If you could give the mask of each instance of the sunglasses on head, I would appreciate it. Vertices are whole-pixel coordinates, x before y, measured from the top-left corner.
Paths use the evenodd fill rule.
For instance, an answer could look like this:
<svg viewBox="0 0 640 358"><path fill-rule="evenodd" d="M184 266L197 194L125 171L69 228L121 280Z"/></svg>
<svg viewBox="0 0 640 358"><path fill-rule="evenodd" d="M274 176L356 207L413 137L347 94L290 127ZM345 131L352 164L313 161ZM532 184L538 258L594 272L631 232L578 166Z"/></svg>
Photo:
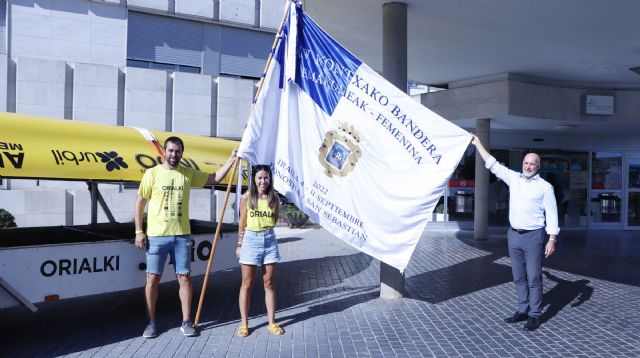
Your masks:
<svg viewBox="0 0 640 358"><path fill-rule="evenodd" d="M265 170L270 172L271 169L269 165L256 165L252 167L252 172L254 172L254 173L258 171Z"/></svg>

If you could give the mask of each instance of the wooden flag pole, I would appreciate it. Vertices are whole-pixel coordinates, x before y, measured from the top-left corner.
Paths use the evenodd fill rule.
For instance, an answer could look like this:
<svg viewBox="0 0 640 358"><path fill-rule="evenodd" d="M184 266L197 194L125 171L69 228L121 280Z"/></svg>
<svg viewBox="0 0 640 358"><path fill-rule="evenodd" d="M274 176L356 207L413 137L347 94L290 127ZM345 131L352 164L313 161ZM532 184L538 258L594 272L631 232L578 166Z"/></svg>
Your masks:
<svg viewBox="0 0 640 358"><path fill-rule="evenodd" d="M207 266L199 300L197 311L195 317L194 326L197 327L198 325L202 307L206 291L209 274L211 270L212 265L217 243L220 233L225 211L230 193L232 184L238 167L239 159L235 158L232 166L233 168L231 176L229 180L223 205L219 218L212 245Z"/></svg>
<svg viewBox="0 0 640 358"><path fill-rule="evenodd" d="M289 12L291 1L287 0L287 4L285 10L275 37L272 46L271 50L264 68L263 73L258 84L258 88L252 104L249 116L249 121L253 114L255 107L256 102L261 92L266 76L266 74L270 65L277 47L278 43L281 38L282 30L283 26Z"/></svg>
<svg viewBox="0 0 640 358"><path fill-rule="evenodd" d="M211 270L214 255L221 227L231 188L231 184L235 175L238 165L238 158L235 158L233 165L233 171L227 189L223 206L214 237L203 284L194 321L194 325L197 329L206 290L209 274ZM249 119L250 120L253 114L255 108L255 104L263 86L267 71L273 58L278 42L281 38L282 28L289 12L291 2L287 0L287 4L273 43L272 48L266 63L250 110Z"/></svg>

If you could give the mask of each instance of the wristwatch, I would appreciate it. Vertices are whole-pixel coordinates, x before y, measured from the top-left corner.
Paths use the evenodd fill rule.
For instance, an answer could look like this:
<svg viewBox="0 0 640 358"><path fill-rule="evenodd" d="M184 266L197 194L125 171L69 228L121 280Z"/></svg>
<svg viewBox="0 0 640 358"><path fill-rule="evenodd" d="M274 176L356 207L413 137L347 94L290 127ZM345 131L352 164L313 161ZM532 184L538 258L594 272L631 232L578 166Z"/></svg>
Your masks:
<svg viewBox="0 0 640 358"><path fill-rule="evenodd" d="M557 241L557 239L555 238L549 238L549 241L553 241L555 244Z"/></svg>

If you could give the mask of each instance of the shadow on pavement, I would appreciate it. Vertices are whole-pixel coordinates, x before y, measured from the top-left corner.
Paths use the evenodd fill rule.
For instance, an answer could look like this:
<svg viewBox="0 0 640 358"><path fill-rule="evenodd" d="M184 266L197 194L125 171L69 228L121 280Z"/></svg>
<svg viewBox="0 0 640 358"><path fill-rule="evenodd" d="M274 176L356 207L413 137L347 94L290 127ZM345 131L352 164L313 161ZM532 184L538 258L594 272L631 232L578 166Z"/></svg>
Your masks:
<svg viewBox="0 0 640 358"><path fill-rule="evenodd" d="M435 243L421 243L417 250L434 250L446 246L443 250L443 255L452 254L472 248L480 250L487 255L477 257L436 269L423 268L423 272L410 266L414 274L406 278L406 287L410 296L431 303L438 303L498 285L513 282L510 265L506 264L499 264L495 261L508 258L506 235L495 230L488 240L480 241L474 240L472 231L452 231L450 235L435 236ZM640 286L640 266L634 263L640 259L640 240L634 235L627 232L601 232L569 231L561 234L556 254L544 261L543 268L549 268L577 275L618 283ZM553 287L544 294L542 322L552 318L567 306L577 307L591 298L594 290L588 279L566 280L544 270L545 285ZM438 255L426 255L426 262Z"/></svg>
<svg viewBox="0 0 640 358"><path fill-rule="evenodd" d="M32 314L25 308L0 310L0 321L8 327L0 337L1 356L56 356L95 350L129 340L127 346L140 347L146 341L140 337L146 323L143 289L66 300L42 305L38 313ZM452 231L420 243L407 272L406 285L408 297L432 303L438 303L512 281L511 270L507 262L507 243L502 230L485 241L475 241L471 231ZM361 253L283 262L278 265L276 278L278 319L286 326L320 315L346 310L350 307L377 298L379 288L356 283L364 281L356 277L375 263L369 256ZM557 254L545 262L544 267L590 278L640 286L640 240L632 234L575 231L560 234ZM201 332L206 336L208 330L238 321L239 313L237 300L240 281L240 269L237 268L213 274L209 280L205 302L200 321ZM545 284L557 283L544 296L543 321L549 320L568 306L576 307L589 300L594 290L587 279L570 281L545 272ZM172 329L172 334L161 336L158 340L182 339L178 329L181 320L176 281L161 285L158 307L158 325L162 333ZM259 272L253 292L250 314L254 322L263 322L265 313L261 276ZM203 277L194 277L193 315L196 309ZM284 238L281 243L296 241L300 238ZM365 280L370 285L371 280L368 276Z"/></svg>
<svg viewBox="0 0 640 358"><path fill-rule="evenodd" d="M307 306L303 312L298 313L285 316L279 316L278 319L282 324L283 327L289 326L316 317L343 311L355 305L375 299L379 297L379 285L345 290L343 294L338 294L337 297L333 297L319 301L318 303ZM267 323L261 324L266 325Z"/></svg>
<svg viewBox="0 0 640 358"><path fill-rule="evenodd" d="M326 299L327 296L341 295L345 292L350 292L354 290L349 286L339 287L345 280L358 274L369 267L372 260L369 256L362 253L343 256L334 256L294 261L289 261L278 264L276 271L276 278L277 308L276 319L281 322L280 311L307 305L316 301L320 302L313 306L315 310L322 309L335 310L335 298ZM241 274L239 268L216 274L210 278L206 300L200 322L200 330L205 330L239 320L238 295L241 279ZM261 269L258 268L252 294L249 313L250 318L254 323L257 317L266 315ZM362 301L353 300L347 297L339 305L343 310ZM194 292L200 293L201 278L194 287ZM371 299L378 297L372 294ZM224 291L224 295L219 294Z"/></svg>
<svg viewBox="0 0 640 358"><path fill-rule="evenodd" d="M277 240L279 244L287 243L302 240L302 238L298 237L290 236L292 237L278 238Z"/></svg>
<svg viewBox="0 0 640 358"><path fill-rule="evenodd" d="M19 308L0 310L0 321L12 327L0 336L1 356L60 356L89 350L131 339L140 339L139 346L146 340L140 337L147 323L143 289L127 291L66 300L42 305L37 313L33 314L25 308ZM358 274L370 266L372 259L365 254L352 254L278 263L276 280L277 294L277 319L288 325L318 314L340 311L378 296L375 292L363 293L364 289L341 284L347 279ZM241 277L239 268L214 273L210 276L200 321L200 332L240 320L237 300ZM157 322L160 335L172 329L181 337L178 329L181 320L177 281L161 284L157 310ZM266 314L263 285L260 270L258 270L252 297L250 315L256 323L256 318ZM196 312L203 276L194 277L192 318ZM281 311L312 304L306 313L279 317ZM162 335L154 340L162 340Z"/></svg>
<svg viewBox="0 0 640 358"><path fill-rule="evenodd" d="M510 267L504 264L500 264L493 262L502 257L502 255L496 254L492 254L471 259L442 268L407 277L406 282L407 291L413 297L431 303L438 303L462 296L491 287L507 283L512 281L512 275Z"/></svg>
<svg viewBox="0 0 640 358"><path fill-rule="evenodd" d="M543 313L541 317L541 322L543 323L551 319L568 305L571 304L571 307L577 307L590 299L594 291L593 287L589 286L590 281L584 279L573 281L562 279L546 271L542 271L547 280L550 280L557 284L543 296Z"/></svg>
<svg viewBox="0 0 640 358"><path fill-rule="evenodd" d="M640 265L636 265L640 258L640 235L632 231L595 231L567 230L561 232L558 238L557 250L555 254L548 259L544 259L543 268L549 268L591 278L630 285L640 286ZM473 240L473 231L458 231L453 236L463 244L472 247L508 258L506 235L505 229L492 229L492 233L488 240L482 241Z"/></svg>

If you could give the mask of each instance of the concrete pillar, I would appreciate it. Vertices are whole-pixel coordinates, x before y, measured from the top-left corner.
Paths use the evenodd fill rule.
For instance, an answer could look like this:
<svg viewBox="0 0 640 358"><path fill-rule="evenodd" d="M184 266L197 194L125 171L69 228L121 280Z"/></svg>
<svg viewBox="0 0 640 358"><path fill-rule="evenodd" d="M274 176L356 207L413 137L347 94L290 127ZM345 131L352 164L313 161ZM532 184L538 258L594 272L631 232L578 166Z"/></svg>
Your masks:
<svg viewBox="0 0 640 358"><path fill-rule="evenodd" d="M489 184L489 171L485 169L484 160L476 150L475 179L475 193L474 216L474 239L479 240L486 240L488 237L488 226ZM476 119L476 135L489 151L490 149L490 119L486 118Z"/></svg>
<svg viewBox="0 0 640 358"><path fill-rule="evenodd" d="M391 2L383 5L383 76L390 82L406 93L407 87L407 4L396 2Z"/></svg>
<svg viewBox="0 0 640 358"><path fill-rule="evenodd" d="M383 4L383 76L390 82L403 91L407 92L407 6L405 3L393 2ZM380 264L380 297L386 299L403 298L404 284L404 276L400 271L382 262Z"/></svg>

